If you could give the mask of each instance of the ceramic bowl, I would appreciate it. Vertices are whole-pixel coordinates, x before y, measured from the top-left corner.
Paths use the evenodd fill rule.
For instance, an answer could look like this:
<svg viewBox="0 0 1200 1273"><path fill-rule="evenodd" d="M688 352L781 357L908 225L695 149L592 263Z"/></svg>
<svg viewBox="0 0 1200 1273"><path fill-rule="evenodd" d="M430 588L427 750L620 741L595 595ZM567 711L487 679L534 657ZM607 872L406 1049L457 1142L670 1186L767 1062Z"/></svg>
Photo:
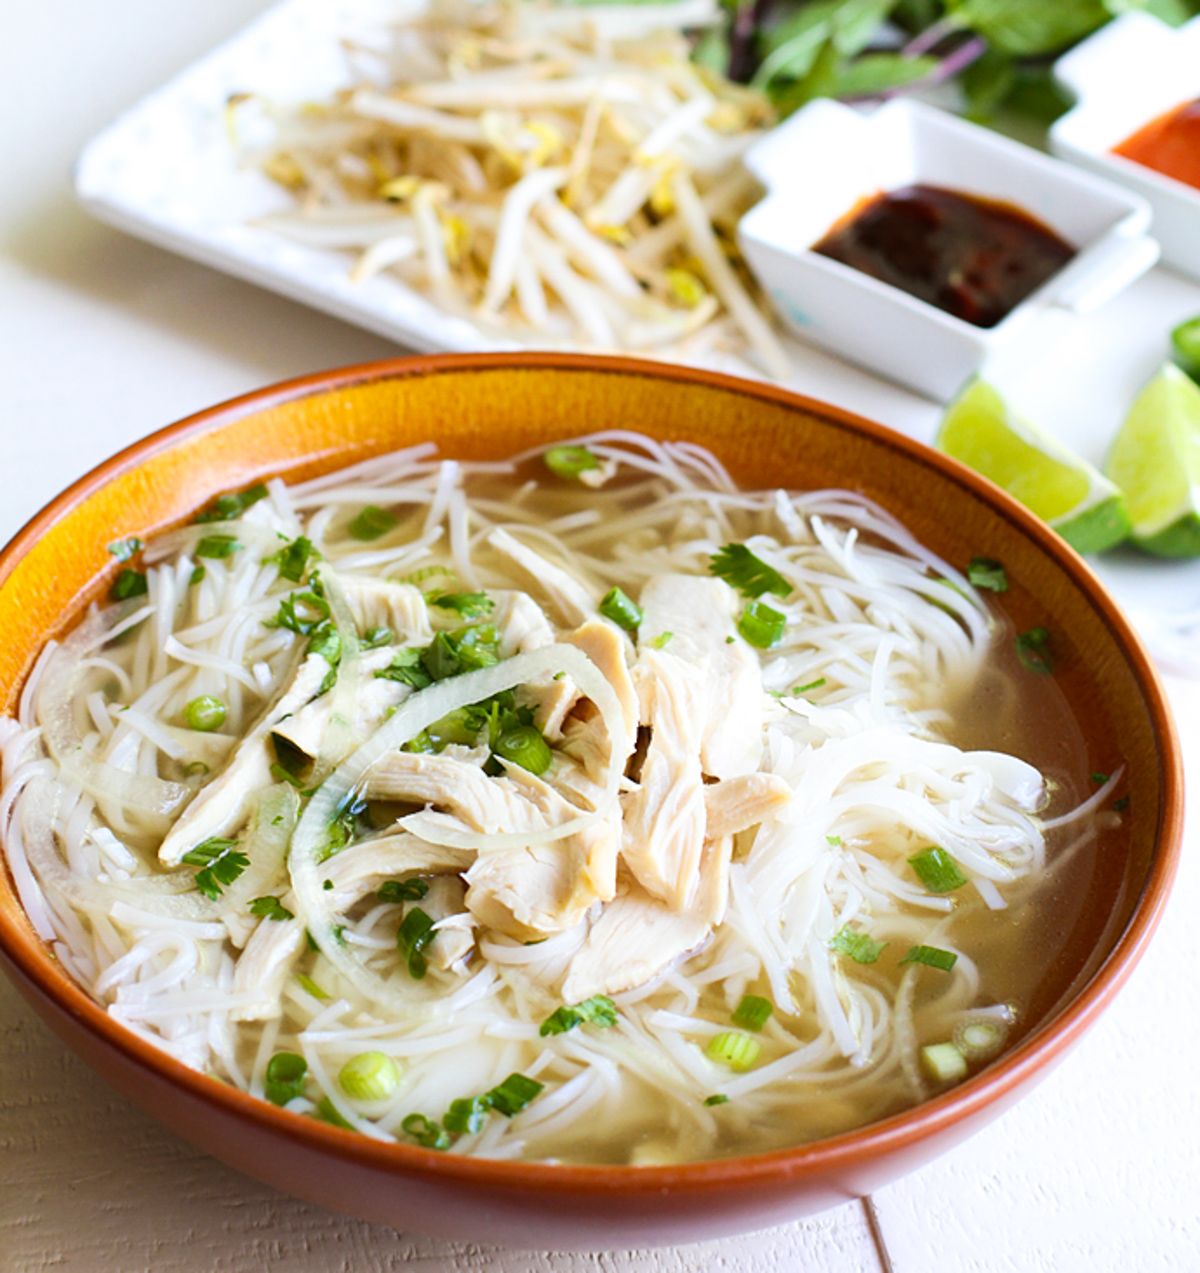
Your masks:
<svg viewBox="0 0 1200 1273"><path fill-rule="evenodd" d="M1200 96L1200 16L1176 29L1146 13L1134 11L1122 15L1054 63L1054 76L1078 98L1078 104L1051 127L1048 141L1053 152L1070 162L1119 183L1146 200L1153 210L1153 236L1162 244L1163 262L1200 279L1200 190L1111 152L1113 148L1163 113Z"/></svg>
<svg viewBox="0 0 1200 1273"><path fill-rule="evenodd" d="M769 133L747 153L745 162L769 193L740 220L739 244L768 296L796 334L937 400L946 401L997 351L1025 333L1042 307L1053 304L1082 313L1098 306L1155 264L1158 244L1146 235L1150 210L1141 197L941 110L898 98L868 113L826 99L812 102ZM928 184L1013 204L1040 220L1078 249L1074 257L992 328L978 327L855 269L810 250L832 226L867 198L913 184Z"/></svg>
<svg viewBox="0 0 1200 1273"><path fill-rule="evenodd" d="M1004 561L1014 586L999 601L1019 631L1041 622L1053 626L1058 654L1055 675L1086 733L1125 757L1134 794L1124 832L1106 843L1064 953L1026 1017L1024 1035L981 1073L918 1108L834 1139L753 1157L654 1167L573 1166L481 1160L370 1140L274 1107L181 1065L115 1022L66 976L26 922L7 873L0 873L0 962L36 1011L64 1041L128 1098L187 1140L253 1177L331 1208L412 1232L538 1248L607 1248L690 1242L766 1227L863 1195L943 1151L1000 1113L1045 1073L1109 1003L1143 950L1163 907L1178 853L1182 800L1179 750L1160 685L1137 638L1081 559L1023 507L954 462L884 428L775 388L691 370L621 360L526 354L407 358L294 380L214 408L140 441L73 485L25 527L0 556L0 712L12 712L32 662L46 639L69 628L86 602L107 587L117 566L104 550L110 541L179 524L218 493L271 475L310 476L418 441L434 438L444 456L496 458L585 429L634 425L655 437L692 440L719 453L736 479L751 486L851 486L884 504L940 555L963 564L981 550Z"/></svg>

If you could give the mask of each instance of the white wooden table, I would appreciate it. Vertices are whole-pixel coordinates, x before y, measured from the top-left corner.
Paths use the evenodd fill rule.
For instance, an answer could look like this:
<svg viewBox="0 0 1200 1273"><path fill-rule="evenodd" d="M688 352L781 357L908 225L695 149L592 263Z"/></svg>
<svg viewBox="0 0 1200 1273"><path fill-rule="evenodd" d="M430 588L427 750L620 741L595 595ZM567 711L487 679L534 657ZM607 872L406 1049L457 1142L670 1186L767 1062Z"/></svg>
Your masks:
<svg viewBox="0 0 1200 1273"><path fill-rule="evenodd" d="M144 433L214 402L291 375L396 353L386 342L102 228L75 209L69 190L70 162L86 140L122 109L267 7L266 0L129 0L104 6L76 0L8 1L0 27L0 79L7 100L0 127L0 543L71 479ZM717 1269L730 1273L883 1269L884 1264L859 1204L745 1239L658 1251L592 1255L513 1253L410 1237L340 1217L273 1192L198 1154L133 1109L57 1043L5 983L0 983L0 1271L22 1273L59 1268L87 1273L189 1273L284 1269L298 1273L371 1273L411 1262L431 1271L651 1273ZM937 1163L875 1196L883 1235L896 1273L1053 1270L1058 1273L1200 1268L1200 1031L1195 914L1200 905L1199 831L1191 826L1180 877L1161 932L1111 1013L1041 1087L997 1123ZM1200 310L1200 288L1157 271L1084 327L1068 325L1038 363L1011 369L1004 384L1026 407L1075 419L1081 445L1100 452L1136 388L1161 356L1162 333L1171 322ZM933 406L813 354L804 389L928 439L937 416ZM1200 763L1200 682L1169 681L1192 773Z"/></svg>

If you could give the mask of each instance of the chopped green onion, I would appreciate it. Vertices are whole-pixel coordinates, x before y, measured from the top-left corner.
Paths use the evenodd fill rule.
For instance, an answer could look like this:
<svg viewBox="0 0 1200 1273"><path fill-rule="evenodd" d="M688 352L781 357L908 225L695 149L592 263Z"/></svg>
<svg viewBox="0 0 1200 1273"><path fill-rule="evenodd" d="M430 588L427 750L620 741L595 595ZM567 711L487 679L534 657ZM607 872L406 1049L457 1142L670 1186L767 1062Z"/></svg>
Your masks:
<svg viewBox="0 0 1200 1273"><path fill-rule="evenodd" d="M250 863L245 853L236 850L237 840L214 837L201 842L181 857L183 864L202 867L196 874L196 886L210 900L218 900L224 887L235 882Z"/></svg>
<svg viewBox="0 0 1200 1273"><path fill-rule="evenodd" d="M336 1127L346 1130L353 1131L357 1130L337 1109L329 1097L325 1096L320 1099L315 1117Z"/></svg>
<svg viewBox="0 0 1200 1273"><path fill-rule="evenodd" d="M242 547L236 537L225 535L204 536L197 544L195 548L195 556L199 558L216 559L226 559Z"/></svg>
<svg viewBox="0 0 1200 1273"><path fill-rule="evenodd" d="M967 1076L968 1070L967 1061L960 1051L951 1043L924 1046L921 1050L921 1060L929 1074L938 1082L946 1083L959 1081Z"/></svg>
<svg viewBox="0 0 1200 1273"><path fill-rule="evenodd" d="M194 586L202 582L206 577L207 573L207 569L202 563L194 567L189 578L189 587Z"/></svg>
<svg viewBox="0 0 1200 1273"><path fill-rule="evenodd" d="M840 836L834 835L827 835L826 838L828 844L832 847L841 847L843 842Z"/></svg>
<svg viewBox="0 0 1200 1273"><path fill-rule="evenodd" d="M148 584L146 574L129 568L124 568L118 574L110 590L110 596L115 600L126 600L148 594Z"/></svg>
<svg viewBox="0 0 1200 1273"><path fill-rule="evenodd" d="M1039 626L1019 635L1015 639L1015 647L1019 661L1028 670L1042 675L1051 674L1053 667L1053 661L1049 649L1049 633L1045 627Z"/></svg>
<svg viewBox="0 0 1200 1273"><path fill-rule="evenodd" d="M914 945L900 961L900 964L917 963L935 968L944 971L949 971L954 967L958 957L956 953L939 948L925 945Z"/></svg>
<svg viewBox="0 0 1200 1273"><path fill-rule="evenodd" d="M505 1116L510 1118L527 1107L543 1089L544 1085L519 1073L512 1073L501 1084L485 1093L493 1108Z"/></svg>
<svg viewBox="0 0 1200 1273"><path fill-rule="evenodd" d="M672 631L664 631L657 636L650 640L649 644L653 649L660 650L664 649L673 638L674 635Z"/></svg>
<svg viewBox="0 0 1200 1273"><path fill-rule="evenodd" d="M543 1037L565 1033L586 1022L601 1028L613 1027L617 1021L616 1007L612 999L604 995L596 995L578 1004L560 1007L540 1025L539 1034Z"/></svg>
<svg viewBox="0 0 1200 1273"><path fill-rule="evenodd" d="M711 1039L706 1050L710 1058L738 1072L749 1070L753 1066L761 1052L762 1045L759 1041L746 1034L738 1032L722 1032Z"/></svg>
<svg viewBox="0 0 1200 1273"><path fill-rule="evenodd" d="M794 590L779 572L765 563L741 543L731 543L724 546L710 558L709 570L712 575L723 578L748 598L756 599L766 592L785 600Z"/></svg>
<svg viewBox="0 0 1200 1273"><path fill-rule="evenodd" d="M939 846L930 846L907 859L915 872L928 891L937 894L948 893L968 884L968 877L962 872L954 858Z"/></svg>
<svg viewBox="0 0 1200 1273"><path fill-rule="evenodd" d="M549 448L543 455L544 464L558 477L570 480L578 479L580 473L600 467L600 463L596 456L585 447L577 445L564 445Z"/></svg>
<svg viewBox="0 0 1200 1273"><path fill-rule="evenodd" d="M415 980L423 979L427 970L427 963L423 951L436 935L433 928L434 922L428 914L417 906L408 911L400 925L397 936L397 942L400 953L406 960L408 972Z"/></svg>
<svg viewBox="0 0 1200 1273"><path fill-rule="evenodd" d="M264 559L264 563L278 564L280 577L295 583L301 583L311 559L321 558L307 537L300 536L277 553Z"/></svg>
<svg viewBox="0 0 1200 1273"><path fill-rule="evenodd" d="M826 684L826 678L822 677L802 686L794 687L791 692L795 696L799 696L808 692L814 689L822 687Z"/></svg>
<svg viewBox="0 0 1200 1273"><path fill-rule="evenodd" d="M785 616L765 603L758 601L749 601L738 620L738 631L749 644L760 649L770 649L782 639L786 624Z"/></svg>
<svg viewBox="0 0 1200 1273"><path fill-rule="evenodd" d="M114 541L108 544L107 550L118 562L126 562L144 547L143 541L134 535L125 539Z"/></svg>
<svg viewBox="0 0 1200 1273"><path fill-rule="evenodd" d="M267 1100L277 1105L283 1106L303 1093L307 1071L307 1062L300 1054L281 1052L273 1055L266 1067L264 1091Z"/></svg>
<svg viewBox="0 0 1200 1273"><path fill-rule="evenodd" d="M251 902L249 908L251 913L258 917L280 922L284 922L294 918L293 912L283 906L276 896L264 896L255 899Z"/></svg>
<svg viewBox="0 0 1200 1273"><path fill-rule="evenodd" d="M730 1098L726 1095L720 1094L714 1094L704 1099L704 1106L717 1106L728 1102Z"/></svg>
<svg viewBox="0 0 1200 1273"><path fill-rule="evenodd" d="M602 599L599 606L599 613L627 631L634 632L644 617L644 611L618 587L613 587Z"/></svg>
<svg viewBox="0 0 1200 1273"><path fill-rule="evenodd" d="M733 1024L755 1032L760 1032L773 1013L773 1004L767 998L745 993L731 1015L731 1020Z"/></svg>
<svg viewBox="0 0 1200 1273"><path fill-rule="evenodd" d="M266 484L258 484L242 492L222 494L216 498L212 508L197 515L193 520L199 524L218 521L234 520L240 517L247 509L268 495Z"/></svg>
<svg viewBox="0 0 1200 1273"><path fill-rule="evenodd" d="M552 750L540 732L533 725L515 725L505 729L500 733L492 747L493 753L503 759L515 764L535 775L543 774L553 761Z"/></svg>
<svg viewBox="0 0 1200 1273"><path fill-rule="evenodd" d="M381 537L393 529L398 523L398 518L389 511L374 505L366 505L349 524L348 533L354 538L360 541L372 541Z"/></svg>
<svg viewBox="0 0 1200 1273"><path fill-rule="evenodd" d="M881 953L888 943L875 941L869 934L855 930L847 924L842 927L829 943L831 950L847 956L859 964L871 964L877 961Z"/></svg>
<svg viewBox="0 0 1200 1273"><path fill-rule="evenodd" d="M293 592L281 600L279 610L274 617L266 621L267 627L282 627L304 636L314 635L331 621L329 603L315 591Z"/></svg>
<svg viewBox="0 0 1200 1273"><path fill-rule="evenodd" d="M407 1115L402 1123L403 1131L418 1141L423 1147L438 1150L447 1150L451 1144L449 1135L435 1122L418 1113Z"/></svg>
<svg viewBox="0 0 1200 1273"><path fill-rule="evenodd" d="M321 1001L326 1001L330 1000L330 995L305 974L297 974L296 980L305 991L313 997ZM310 946L316 947L309 934Z"/></svg>
<svg viewBox="0 0 1200 1273"><path fill-rule="evenodd" d="M996 1054L1002 1047L1006 1033L1005 1027L997 1021L989 1018L977 1018L961 1022L955 1029L953 1036L954 1044L967 1060L982 1060Z"/></svg>
<svg viewBox="0 0 1200 1273"><path fill-rule="evenodd" d="M210 732L217 729L224 723L227 713L226 705L217 697L210 695L201 695L189 701L184 708L184 719L189 728L202 732Z"/></svg>
<svg viewBox="0 0 1200 1273"><path fill-rule="evenodd" d="M977 588L1003 593L1008 591L1009 585L1004 567L999 561L980 556L973 557L968 567L967 576L970 583Z"/></svg>
<svg viewBox="0 0 1200 1273"><path fill-rule="evenodd" d="M364 651L388 645L392 641L393 635L391 629L385 626L378 626L370 629L361 636L360 646Z"/></svg>
<svg viewBox="0 0 1200 1273"><path fill-rule="evenodd" d="M465 618L475 618L489 613L495 608L495 602L484 592L472 592L444 593L434 598L430 604L440 609L453 610Z"/></svg>
<svg viewBox="0 0 1200 1273"><path fill-rule="evenodd" d="M388 903L397 903L405 901L415 901L423 899L427 895L430 886L426 881L418 878L401 881L386 881L375 891L379 900Z"/></svg>
<svg viewBox="0 0 1200 1273"><path fill-rule="evenodd" d="M442 1121L447 1131L457 1133L476 1133L482 1129L492 1109L492 1102L487 1094L467 1098L462 1098L452 1101Z"/></svg>
<svg viewBox="0 0 1200 1273"><path fill-rule="evenodd" d="M342 1089L351 1099L361 1101L379 1101L391 1096L399 1085L402 1071L393 1058L380 1051L369 1051L358 1054L345 1063L339 1073L338 1080Z"/></svg>

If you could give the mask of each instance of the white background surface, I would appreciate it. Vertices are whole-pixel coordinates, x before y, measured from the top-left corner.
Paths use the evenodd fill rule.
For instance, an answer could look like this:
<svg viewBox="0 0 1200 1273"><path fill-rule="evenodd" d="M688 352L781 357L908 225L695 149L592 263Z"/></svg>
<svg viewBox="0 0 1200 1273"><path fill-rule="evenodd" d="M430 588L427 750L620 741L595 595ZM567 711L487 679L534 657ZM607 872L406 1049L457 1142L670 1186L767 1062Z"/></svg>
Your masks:
<svg viewBox="0 0 1200 1273"><path fill-rule="evenodd" d="M65 485L122 446L191 411L284 377L398 352L386 342L89 222L70 196L70 164L83 143L120 111L267 7L264 0L130 0L104 5L75 0L7 1L0 30L0 78L6 100L0 130L0 542ZM63 1269L92 1273L234 1273L265 1268L314 1273L372 1273L410 1263L433 1273L669 1273L712 1269L730 1273L880 1269L863 1212L857 1204L751 1238L663 1251L584 1255L509 1253L394 1234L285 1198L198 1154L126 1104L64 1050L4 982L0 986L0 1271ZM1197 830L1189 827L1180 877L1160 934L1111 1012L1046 1082L1000 1121L937 1163L875 1196L896 1273L1200 1269L1200 991L1194 922L1200 896ZM1135 391L1162 356L1165 329L1200 309L1200 287L1158 271L1086 323L1064 318L1038 357L995 373L1017 402L1095 458L1101 454ZM933 429L936 408L815 354L803 366L804 389L926 438ZM1191 774L1200 778L1200 683L1170 680ZM1181 574L1180 608L1195 606L1191 582Z"/></svg>

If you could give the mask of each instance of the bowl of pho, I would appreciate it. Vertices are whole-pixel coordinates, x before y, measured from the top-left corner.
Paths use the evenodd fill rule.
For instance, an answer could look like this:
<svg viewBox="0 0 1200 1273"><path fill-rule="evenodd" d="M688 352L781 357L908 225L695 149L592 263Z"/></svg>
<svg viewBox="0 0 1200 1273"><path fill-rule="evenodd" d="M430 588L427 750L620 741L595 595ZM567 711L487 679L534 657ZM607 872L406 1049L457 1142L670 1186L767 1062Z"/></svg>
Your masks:
<svg viewBox="0 0 1200 1273"><path fill-rule="evenodd" d="M603 358L523 354L402 359L295 380L215 408L146 438L76 483L30 523L0 555L1 961L42 1018L107 1080L168 1127L244 1172L326 1206L408 1230L536 1247L593 1248L693 1241L762 1227L859 1196L949 1148L1028 1089L1098 1016L1137 961L1162 909L1178 853L1182 798L1178 748L1160 686L1138 639L1079 557L1015 501L952 461L881 427L779 389L698 371Z"/></svg>

